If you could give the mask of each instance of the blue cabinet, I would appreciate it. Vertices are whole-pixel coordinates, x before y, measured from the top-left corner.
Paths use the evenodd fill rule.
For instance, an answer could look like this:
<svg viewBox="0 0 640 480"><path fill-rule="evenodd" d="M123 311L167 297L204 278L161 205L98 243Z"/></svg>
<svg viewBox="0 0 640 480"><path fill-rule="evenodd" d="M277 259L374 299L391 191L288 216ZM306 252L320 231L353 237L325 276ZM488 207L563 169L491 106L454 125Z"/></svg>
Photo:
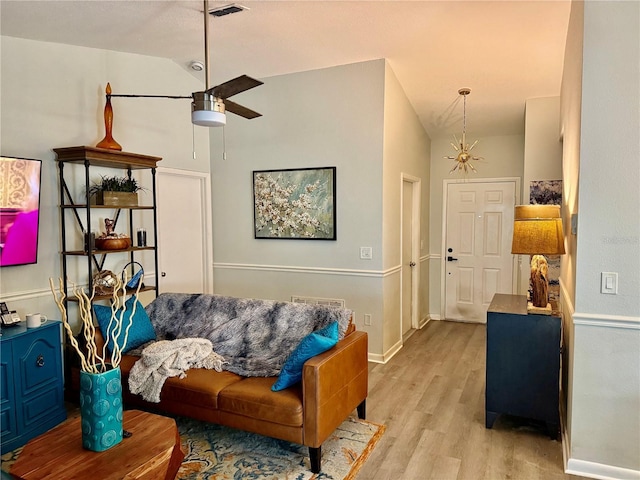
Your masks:
<svg viewBox="0 0 640 480"><path fill-rule="evenodd" d="M61 322L50 320L39 328L27 329L25 325L3 328L0 340L0 408L1 430L1 451L6 452L23 445L32 438L43 433L66 419L66 411L64 405L61 342Z"/></svg>
<svg viewBox="0 0 640 480"><path fill-rule="evenodd" d="M499 414L508 414L544 422L551 438L557 438L559 430L559 385L561 346L561 317L552 315L527 314L527 297L519 295L496 294L487 311L486 373L486 427L491 428Z"/></svg>

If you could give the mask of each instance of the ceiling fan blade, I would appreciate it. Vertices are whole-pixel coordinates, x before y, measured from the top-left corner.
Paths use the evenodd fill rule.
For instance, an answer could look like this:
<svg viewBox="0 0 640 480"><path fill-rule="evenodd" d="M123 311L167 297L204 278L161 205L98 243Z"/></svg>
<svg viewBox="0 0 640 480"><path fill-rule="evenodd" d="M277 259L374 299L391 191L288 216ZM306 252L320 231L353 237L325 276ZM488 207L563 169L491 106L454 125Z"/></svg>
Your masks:
<svg viewBox="0 0 640 480"><path fill-rule="evenodd" d="M263 82L252 78L246 75L242 75L233 79L216 86L210 88L205 92L212 94L216 97L225 99L229 97L263 84Z"/></svg>
<svg viewBox="0 0 640 480"><path fill-rule="evenodd" d="M245 118L250 119L257 118L263 115L236 103L226 99L224 101L226 111L230 112Z"/></svg>

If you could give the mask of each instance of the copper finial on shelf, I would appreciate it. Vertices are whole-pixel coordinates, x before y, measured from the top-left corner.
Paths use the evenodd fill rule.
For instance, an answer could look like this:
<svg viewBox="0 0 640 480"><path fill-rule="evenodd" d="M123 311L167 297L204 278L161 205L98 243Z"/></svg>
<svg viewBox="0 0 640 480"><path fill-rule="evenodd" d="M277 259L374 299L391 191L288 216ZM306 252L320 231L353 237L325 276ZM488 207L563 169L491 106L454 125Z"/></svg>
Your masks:
<svg viewBox="0 0 640 480"><path fill-rule="evenodd" d="M116 142L112 137L113 111L111 104L111 88L108 82L105 90L106 96L106 102L104 111L105 137L95 147L100 148L122 151L121 145Z"/></svg>

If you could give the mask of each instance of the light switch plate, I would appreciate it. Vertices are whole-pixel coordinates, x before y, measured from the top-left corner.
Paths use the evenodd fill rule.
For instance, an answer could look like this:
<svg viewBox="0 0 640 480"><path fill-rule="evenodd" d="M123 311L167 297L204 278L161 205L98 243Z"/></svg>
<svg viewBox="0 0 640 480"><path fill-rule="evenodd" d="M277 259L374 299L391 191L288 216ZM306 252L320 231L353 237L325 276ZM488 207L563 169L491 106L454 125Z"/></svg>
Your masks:
<svg viewBox="0 0 640 480"><path fill-rule="evenodd" d="M601 294L617 294L618 288L618 272L601 272Z"/></svg>

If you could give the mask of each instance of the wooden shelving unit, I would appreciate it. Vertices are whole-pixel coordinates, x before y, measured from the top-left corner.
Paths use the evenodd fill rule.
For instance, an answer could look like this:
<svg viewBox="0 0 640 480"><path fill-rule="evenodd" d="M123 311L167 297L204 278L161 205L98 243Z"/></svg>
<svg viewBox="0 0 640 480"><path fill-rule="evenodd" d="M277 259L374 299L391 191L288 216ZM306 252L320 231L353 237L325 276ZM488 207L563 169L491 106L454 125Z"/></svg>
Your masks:
<svg viewBox="0 0 640 480"><path fill-rule="evenodd" d="M154 251L154 272L158 272L156 189L156 170L160 157L82 146L53 148L57 156L60 190L60 216L62 243L61 253L62 261L62 275L65 293L67 297L65 301L78 301L73 295L69 295L69 288L67 275L69 262L72 257L85 257L87 265L87 282L91 287L94 274L103 270L107 255L127 254L129 262L139 261L136 255L143 251ZM149 170L152 182L152 204L135 206L108 206L91 204L89 196L90 182L90 172L92 167L112 168L125 171L130 178L133 170ZM132 241L132 247L116 250L97 250L89 242L83 251L73 247L68 248L68 227L78 228L81 234L91 231L92 219L96 211L104 213L105 208L114 211L116 226L123 213L128 223L127 232ZM151 211L153 216L153 228L148 237L153 243L145 247L133 246L135 229L132 211ZM65 178L65 164L78 164L84 166L84 185L70 185ZM75 203L73 193L79 188L84 188L83 193L84 197L81 202ZM146 285L140 291L154 291L158 294L157 286ZM95 295L94 300L110 299L108 295ZM71 211L75 220L70 222L64 212Z"/></svg>

